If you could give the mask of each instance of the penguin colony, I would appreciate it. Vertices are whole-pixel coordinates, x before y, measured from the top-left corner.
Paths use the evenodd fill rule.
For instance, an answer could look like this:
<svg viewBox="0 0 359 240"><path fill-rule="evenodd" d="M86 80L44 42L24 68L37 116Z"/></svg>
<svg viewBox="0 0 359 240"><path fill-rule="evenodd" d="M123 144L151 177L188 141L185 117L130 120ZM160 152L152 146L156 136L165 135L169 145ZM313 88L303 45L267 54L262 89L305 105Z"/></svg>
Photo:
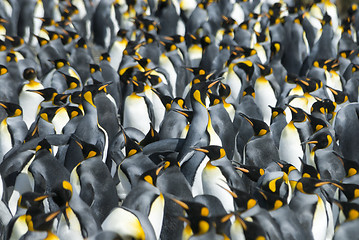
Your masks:
<svg viewBox="0 0 359 240"><path fill-rule="evenodd" d="M345 18L340 21L335 4L327 0L317 1L310 5L302 5L297 1L242 1L148 0L144 1L82 0L0 0L0 13L0 234L2 239L254 239L359 239L359 109L358 98L359 76L359 51L357 39L359 28L359 12L355 4L350 7Z"/></svg>

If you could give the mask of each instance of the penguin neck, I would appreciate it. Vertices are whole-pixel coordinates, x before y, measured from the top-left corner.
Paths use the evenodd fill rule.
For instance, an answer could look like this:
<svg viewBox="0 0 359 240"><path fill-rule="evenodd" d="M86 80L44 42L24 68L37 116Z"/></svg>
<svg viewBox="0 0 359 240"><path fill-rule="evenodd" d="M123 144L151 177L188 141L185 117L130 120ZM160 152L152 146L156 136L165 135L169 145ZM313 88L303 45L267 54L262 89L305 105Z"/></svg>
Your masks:
<svg viewBox="0 0 359 240"><path fill-rule="evenodd" d="M31 80L27 80L30 81L26 84L29 88L30 86L30 89L34 89L40 87L41 83L40 83L34 79L29 79Z"/></svg>
<svg viewBox="0 0 359 240"><path fill-rule="evenodd" d="M83 101L82 105L84 113L87 115L88 114L96 114L97 116L97 109L95 105L85 100L86 101Z"/></svg>

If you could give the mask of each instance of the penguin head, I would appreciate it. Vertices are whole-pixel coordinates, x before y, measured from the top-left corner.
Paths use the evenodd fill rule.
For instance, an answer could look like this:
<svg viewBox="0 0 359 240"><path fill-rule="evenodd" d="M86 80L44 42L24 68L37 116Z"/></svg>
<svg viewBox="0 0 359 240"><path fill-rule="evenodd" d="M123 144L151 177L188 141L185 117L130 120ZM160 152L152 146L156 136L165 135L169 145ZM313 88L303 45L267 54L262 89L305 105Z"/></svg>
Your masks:
<svg viewBox="0 0 359 240"><path fill-rule="evenodd" d="M22 108L17 104L9 102L0 101L0 106L4 108L7 113L8 117L16 117L21 115L22 113Z"/></svg>
<svg viewBox="0 0 359 240"><path fill-rule="evenodd" d="M308 140L303 143L310 144L315 144L313 151L317 150L318 149L323 149L328 147L332 145L333 141L333 137L330 133L329 130L324 130L317 132L310 136Z"/></svg>
<svg viewBox="0 0 359 240"><path fill-rule="evenodd" d="M258 191L261 197L262 197L262 201L259 201L260 205L266 209L270 211L279 209L281 207L287 204L286 200L281 197L277 194L263 190L264 189L258 189Z"/></svg>
<svg viewBox="0 0 359 240"><path fill-rule="evenodd" d="M79 79L69 75L62 73L62 76L65 78L67 86L67 90L70 90L78 88L80 85L81 87L81 83Z"/></svg>
<svg viewBox="0 0 359 240"><path fill-rule="evenodd" d="M82 91L76 91L72 93L71 94L69 97L69 101L72 103L77 104L81 104L82 102Z"/></svg>
<svg viewBox="0 0 359 240"><path fill-rule="evenodd" d="M57 205L61 208L68 207L68 204L71 198L72 198L73 190L71 183L65 180L56 185L53 189L52 191L53 195L52 198Z"/></svg>
<svg viewBox="0 0 359 240"><path fill-rule="evenodd" d="M302 169L301 174L302 172L302 177L304 177L315 178L320 179L320 175L316 168L313 166L306 164L302 162Z"/></svg>
<svg viewBox="0 0 359 240"><path fill-rule="evenodd" d="M159 174L163 167L164 166L160 166L160 167L152 169L149 170L143 173L140 177L141 180L145 181L154 186L156 186L156 184L157 178Z"/></svg>
<svg viewBox="0 0 359 240"><path fill-rule="evenodd" d="M188 108L185 103L185 100L183 98L177 97L172 101L171 105L175 105L179 107L184 110L188 110Z"/></svg>
<svg viewBox="0 0 359 240"><path fill-rule="evenodd" d="M58 33L53 31L47 30L47 33L50 40L51 41L59 39L59 34Z"/></svg>
<svg viewBox="0 0 359 240"><path fill-rule="evenodd" d="M246 61L242 61L236 64L236 65L238 68L243 70L246 74L246 80L248 83L251 79L253 75L254 71L254 66L253 62L249 60L244 60Z"/></svg>
<svg viewBox="0 0 359 240"><path fill-rule="evenodd" d="M177 34L178 35L167 36L163 37L165 40L170 41L176 44L181 43L185 41L185 37L181 35Z"/></svg>
<svg viewBox="0 0 359 240"><path fill-rule="evenodd" d="M151 122L150 124L150 128L148 132L144 138L144 139L138 144L143 147L151 143L155 142L159 140L159 135L158 133L154 128Z"/></svg>
<svg viewBox="0 0 359 240"><path fill-rule="evenodd" d="M15 48L22 46L25 42L23 38L18 36L5 36L6 39L10 41L12 47Z"/></svg>
<svg viewBox="0 0 359 240"><path fill-rule="evenodd" d="M344 91L337 90L328 86L325 86L333 93L336 104L340 104L344 103L348 101L348 96L346 95Z"/></svg>
<svg viewBox="0 0 359 240"><path fill-rule="evenodd" d="M311 110L311 114L315 113L319 113L325 115L327 110L326 111L324 103L321 99L319 100L318 100L312 104Z"/></svg>
<svg viewBox="0 0 359 240"><path fill-rule="evenodd" d="M111 58L108 52L104 52L106 53L102 53L99 59L101 63L103 61L111 62Z"/></svg>
<svg viewBox="0 0 359 240"><path fill-rule="evenodd" d="M271 55L270 56L272 60L276 55L279 55L282 51L282 47L281 43L277 41L273 41L271 44L270 48L271 52Z"/></svg>
<svg viewBox="0 0 359 240"><path fill-rule="evenodd" d="M287 103L286 106L288 106L292 114L292 121L295 122L304 122L307 118L305 113L301 108L297 108L289 105Z"/></svg>
<svg viewBox="0 0 359 240"><path fill-rule="evenodd" d="M173 101L173 100L171 96L162 94L161 92L154 88L151 88L152 91L160 98L161 102L166 109L166 111L169 111L171 109L171 105Z"/></svg>
<svg viewBox="0 0 359 240"><path fill-rule="evenodd" d="M199 151L204 153L208 156L211 161L221 159L226 156L226 153L223 147L214 145L211 145L207 146L198 148L194 148L194 150Z"/></svg>
<svg viewBox="0 0 359 240"><path fill-rule="evenodd" d="M39 141L35 149L37 153L44 150L49 152L52 153L52 149L50 143L45 139L47 138L44 138L40 141Z"/></svg>
<svg viewBox="0 0 359 240"><path fill-rule="evenodd" d="M315 178L310 178L304 177L306 178L302 178L297 182L296 189L297 190L303 193L310 194L311 194L315 193L317 189L324 185L329 184L333 185L342 190L344 188L337 183L330 181L323 181L319 179Z"/></svg>
<svg viewBox="0 0 359 240"><path fill-rule="evenodd" d="M208 89L210 88L218 82L218 80L216 81L210 81L200 82L193 85L191 89L191 98L192 106L194 107L198 103L205 107L205 101L207 94Z"/></svg>
<svg viewBox="0 0 359 240"><path fill-rule="evenodd" d="M80 108L73 106L66 106L66 108L69 118L72 119L78 116L82 116L83 114L83 113Z"/></svg>
<svg viewBox="0 0 359 240"><path fill-rule="evenodd" d="M209 93L208 91L207 95L209 96L209 100L210 100L209 106L213 106L218 104L223 103L223 101L221 97L215 94Z"/></svg>
<svg viewBox="0 0 359 240"><path fill-rule="evenodd" d="M296 81L302 87L303 91L308 92L313 92L323 87L323 84L321 80L316 78L307 78L301 79L303 78L297 78Z"/></svg>
<svg viewBox="0 0 359 240"><path fill-rule="evenodd" d="M71 135L71 139L72 137L76 143L81 149L84 159L85 160L86 160L93 157L100 156L101 154L101 153L97 146L94 145L81 140L81 139L76 136L77 135L73 135L75 134Z"/></svg>
<svg viewBox="0 0 359 240"><path fill-rule="evenodd" d="M276 172L267 172L258 180L261 189L282 196L288 196L289 186L290 182L289 181L288 175L284 172L280 171Z"/></svg>
<svg viewBox="0 0 359 240"><path fill-rule="evenodd" d="M203 49L205 50L211 43L212 41L210 37L211 36L205 35L201 37L200 41L202 48Z"/></svg>
<svg viewBox="0 0 359 240"><path fill-rule="evenodd" d="M195 77L200 76L206 76L208 73L204 68L200 66L201 67L186 67L185 69L191 72Z"/></svg>
<svg viewBox="0 0 359 240"><path fill-rule="evenodd" d="M46 108L42 108L40 112L39 113L40 118L50 123L51 123L56 114L58 109L60 108L58 107L48 107Z"/></svg>
<svg viewBox="0 0 359 240"><path fill-rule="evenodd" d="M243 173L251 180L255 182L257 182L261 176L262 176L265 174L265 170L262 168L256 166L252 166L248 165L238 164L240 165L235 167L235 168Z"/></svg>
<svg viewBox="0 0 359 240"><path fill-rule="evenodd" d="M47 102L49 101L53 101L56 95L58 95L57 91L55 90L57 89L52 88L48 87L50 88L46 88L37 90L27 90L27 91L36 93L43 97L44 99L43 101Z"/></svg>
<svg viewBox="0 0 359 240"><path fill-rule="evenodd" d="M26 215L26 221L28 228L29 231L51 231L53 227L53 222L56 217L61 213L61 210L54 211L46 213L41 210L42 209L32 207L27 210Z"/></svg>
<svg viewBox="0 0 359 240"><path fill-rule="evenodd" d="M332 19L330 15L326 12L321 21L322 26L324 26L328 24L331 26L332 26Z"/></svg>
<svg viewBox="0 0 359 240"><path fill-rule="evenodd" d="M93 106L92 107L96 108L95 104L94 103L94 97L101 91L105 91L106 87L110 84L105 84L99 83L97 84L87 85L83 87L81 95L82 102L84 103L84 102L88 103Z"/></svg>
<svg viewBox="0 0 359 240"><path fill-rule="evenodd" d="M356 163L358 162L352 160L346 159L337 153L335 151L334 153L339 160L343 163L345 171L346 171L346 177L348 178L353 176L359 173L359 163Z"/></svg>
<svg viewBox="0 0 359 240"><path fill-rule="evenodd" d="M348 202L338 201L334 200L334 203L339 206L340 209L344 214L346 218L346 221L351 221L355 220L359 218L359 204L352 202Z"/></svg>
<svg viewBox="0 0 359 240"><path fill-rule="evenodd" d="M73 39L69 33L67 32L68 33L63 33L59 35L62 43L64 46L69 44L71 43Z"/></svg>
<svg viewBox="0 0 359 240"><path fill-rule="evenodd" d="M182 207L185 211L187 215L187 217L179 217L179 219L187 223L188 224L184 231L188 231L192 230L193 235L200 235L204 234L208 232L212 226L210 225L212 224L208 218L209 214L209 210L205 205L196 202L182 201L172 198L173 201Z"/></svg>
<svg viewBox="0 0 359 240"><path fill-rule="evenodd" d="M42 18L38 18L42 21L42 25L41 28L52 26L54 26L56 23L54 19L50 17L44 17Z"/></svg>
<svg viewBox="0 0 359 240"><path fill-rule="evenodd" d="M26 68L23 72L23 77L24 79L29 81L34 80L37 76L37 74L34 68Z"/></svg>
<svg viewBox="0 0 359 240"><path fill-rule="evenodd" d="M265 135L270 132L270 129L268 125L263 121L257 119L251 118L242 113L238 113L249 122L253 129L255 137L256 136L261 136Z"/></svg>
<svg viewBox="0 0 359 240"><path fill-rule="evenodd" d="M298 75L292 73L288 73L285 78L285 82L293 84L297 83L298 79Z"/></svg>
<svg viewBox="0 0 359 240"><path fill-rule="evenodd" d="M227 65L229 65L234 60L240 58L246 58L254 55L258 52L254 49L245 47L241 46L242 47L236 46L232 52L231 51L231 55L228 61L227 60ZM244 22L243 25L241 23L240 28L241 26L245 26L249 27L246 24L246 22Z"/></svg>
<svg viewBox="0 0 359 240"><path fill-rule="evenodd" d="M8 70L6 66L0 64L0 76L4 75L9 72L8 71Z"/></svg>
<svg viewBox="0 0 359 240"><path fill-rule="evenodd" d="M145 88L145 83L141 81L133 80L131 81L133 85L133 91L138 94L140 94L144 92Z"/></svg>
<svg viewBox="0 0 359 240"><path fill-rule="evenodd" d="M51 196L51 194L49 195L47 195L35 192L26 192L21 195L20 196L18 200L18 206L22 208L28 208L33 207L40 208L41 205L43 200Z"/></svg>
<svg viewBox="0 0 359 240"><path fill-rule="evenodd" d="M86 49L88 48L88 46L85 39L84 38L80 38L75 45L75 48L79 48Z"/></svg>
<svg viewBox="0 0 359 240"><path fill-rule="evenodd" d="M51 61L54 65L57 70L65 66L70 66L70 64L67 60L63 59L57 59L53 61Z"/></svg>
<svg viewBox="0 0 359 240"><path fill-rule="evenodd" d="M177 158L165 158L167 159L163 159L163 169L165 170L170 167L174 166L180 168L180 166L179 162Z"/></svg>
<svg viewBox="0 0 359 240"><path fill-rule="evenodd" d="M122 133L124 135L125 145L126 157L130 157L140 152L142 152L142 150L140 146L125 133L125 132L121 125Z"/></svg>
<svg viewBox="0 0 359 240"><path fill-rule="evenodd" d="M0 52L3 52L7 50L7 47L4 41L0 40Z"/></svg>
<svg viewBox="0 0 359 240"><path fill-rule="evenodd" d="M193 116L194 114L192 110L182 109L184 110L180 109L182 110L178 109L174 109L174 111L186 117L187 121L190 123L192 122Z"/></svg>
<svg viewBox="0 0 359 240"><path fill-rule="evenodd" d="M328 123L322 119L320 118L314 117L313 115L307 114L306 114L310 123L311 127L313 131L313 133L314 133L324 128L326 128L328 127Z"/></svg>
<svg viewBox="0 0 359 240"><path fill-rule="evenodd" d="M146 57L137 56L133 56L133 58L145 71L150 63L151 63L151 59ZM147 75L151 72L146 72L146 76Z"/></svg>
<svg viewBox="0 0 359 240"><path fill-rule="evenodd" d="M218 91L219 95L222 99L226 99L231 93L231 91L230 86L221 82L219 85Z"/></svg>
<svg viewBox="0 0 359 240"><path fill-rule="evenodd" d="M71 94L58 94L54 97L53 102L53 104L57 106L62 106L66 104L68 99L70 95Z"/></svg>
<svg viewBox="0 0 359 240"><path fill-rule="evenodd" d="M294 166L293 165L282 160L281 160L277 162L276 162L279 166L283 172L284 172L288 175L293 171L298 171L298 169Z"/></svg>
<svg viewBox="0 0 359 240"><path fill-rule="evenodd" d="M272 121L278 116L282 114L282 115L286 115L286 114L283 108L279 107L273 107L269 105L268 105L271 109L271 121Z"/></svg>
<svg viewBox="0 0 359 240"><path fill-rule="evenodd" d="M338 183L342 188L341 190L344 194L348 201L349 202L355 199L359 198L359 186L358 184L346 183Z"/></svg>
<svg viewBox="0 0 359 240"><path fill-rule="evenodd" d="M250 194L244 191L239 190L233 187L232 186L232 191L228 190L227 191L231 194L233 198L237 208L235 209L239 212L243 212L248 210L252 208L257 205L257 200Z"/></svg>
<svg viewBox="0 0 359 240"><path fill-rule="evenodd" d="M90 64L89 67L90 73L93 74L97 72L102 72L102 70L100 66L96 64Z"/></svg>
<svg viewBox="0 0 359 240"><path fill-rule="evenodd" d="M250 96L254 98L255 98L255 93L254 88L250 85L244 89L242 94L244 98L244 96Z"/></svg>
<svg viewBox="0 0 359 240"><path fill-rule="evenodd" d="M9 52L6 57L6 62L9 62L7 63L12 62L18 62L18 60L16 56L15 52Z"/></svg>

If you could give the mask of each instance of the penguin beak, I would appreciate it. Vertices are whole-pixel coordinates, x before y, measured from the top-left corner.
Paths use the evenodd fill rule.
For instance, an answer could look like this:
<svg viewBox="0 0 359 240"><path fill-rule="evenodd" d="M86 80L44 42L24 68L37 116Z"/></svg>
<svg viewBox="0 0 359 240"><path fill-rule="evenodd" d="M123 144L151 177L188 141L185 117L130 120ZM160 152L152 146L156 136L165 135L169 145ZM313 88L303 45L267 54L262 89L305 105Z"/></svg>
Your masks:
<svg viewBox="0 0 359 240"><path fill-rule="evenodd" d="M199 151L205 153L209 153L209 151L205 149L201 148L193 148L194 150Z"/></svg>
<svg viewBox="0 0 359 240"><path fill-rule="evenodd" d="M47 222L51 221L53 219L58 216L61 212L61 210L57 210L59 211L56 211L48 215L45 220Z"/></svg>
<svg viewBox="0 0 359 240"><path fill-rule="evenodd" d="M1 106L6 109L8 108L5 104L1 103L0 102L0 106Z"/></svg>
<svg viewBox="0 0 359 240"><path fill-rule="evenodd" d="M156 175L158 176L160 171L161 171L164 166L160 166L156 171Z"/></svg>
<svg viewBox="0 0 359 240"><path fill-rule="evenodd" d="M278 167L283 168L284 166L284 165L278 162L275 162L280 166Z"/></svg>
<svg viewBox="0 0 359 240"><path fill-rule="evenodd" d="M238 195L234 192L230 190L225 188L222 186L218 184L217 185L226 191L234 198L238 198Z"/></svg>
<svg viewBox="0 0 359 240"><path fill-rule="evenodd" d="M301 79L299 79L300 82L307 86L309 86L309 83Z"/></svg>
<svg viewBox="0 0 359 240"><path fill-rule="evenodd" d="M11 36L5 35L5 38L9 40L12 42L14 41L14 38L11 37ZM1 20L0 21L1 22ZM5 22L5 23L7 23ZM6 21L6 20L5 21Z"/></svg>
<svg viewBox="0 0 359 240"><path fill-rule="evenodd" d="M39 197L38 197L33 200L36 202L38 202L43 200L51 196L47 195L44 195Z"/></svg>
<svg viewBox="0 0 359 240"><path fill-rule="evenodd" d="M189 208L189 206L185 203L181 201L174 198L172 198L170 199L179 205L186 210L190 209Z"/></svg>
<svg viewBox="0 0 359 240"><path fill-rule="evenodd" d="M305 141L301 143L302 145L309 144L316 144L319 142L315 140L311 140L313 141Z"/></svg>
<svg viewBox="0 0 359 240"><path fill-rule="evenodd" d="M234 214L235 213L230 213L228 214L222 218L221 219L221 223L227 222Z"/></svg>
<svg viewBox="0 0 359 240"><path fill-rule="evenodd" d="M296 109L288 104L285 105L290 108L290 110L297 114L298 112Z"/></svg>
<svg viewBox="0 0 359 240"><path fill-rule="evenodd" d="M112 82L110 83L105 84L98 88L99 91L103 91L102 90L106 93L107 93L106 87L111 84L112 84Z"/></svg>
<svg viewBox="0 0 359 240"><path fill-rule="evenodd" d="M249 170L241 167L235 167L235 169L242 171L244 173L249 173Z"/></svg>
<svg viewBox="0 0 359 240"><path fill-rule="evenodd" d="M250 124L253 128L254 123L253 125L253 123L245 114L241 113L239 113L240 115L241 116L247 120Z"/></svg>
<svg viewBox="0 0 359 240"><path fill-rule="evenodd" d="M169 36L165 36L165 37L162 38L169 41L173 41L173 38Z"/></svg>
<svg viewBox="0 0 359 240"><path fill-rule="evenodd" d="M331 182L325 181L324 182L320 182L315 184L315 187L320 187L327 184L331 184Z"/></svg>

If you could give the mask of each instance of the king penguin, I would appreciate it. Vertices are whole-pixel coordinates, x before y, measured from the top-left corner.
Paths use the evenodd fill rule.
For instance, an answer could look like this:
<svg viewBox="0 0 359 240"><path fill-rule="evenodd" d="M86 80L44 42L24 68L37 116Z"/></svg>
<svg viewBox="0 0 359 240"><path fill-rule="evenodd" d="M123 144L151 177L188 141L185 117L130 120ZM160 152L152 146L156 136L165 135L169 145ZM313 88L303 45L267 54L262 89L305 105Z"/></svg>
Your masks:
<svg viewBox="0 0 359 240"><path fill-rule="evenodd" d="M248 140L245 146L242 160L243 164L265 168L271 163L279 160L278 150L275 145L270 129L267 124L263 121L251 118L243 114L240 115L245 118L250 124L252 127L254 132L254 136Z"/></svg>
<svg viewBox="0 0 359 240"><path fill-rule="evenodd" d="M0 147L1 145L0 159L2 162L3 157L10 149L16 145L20 144L24 141L27 130L26 125L22 119L22 110L20 106L14 103L0 101L0 105L6 110L8 117L2 120L0 124Z"/></svg>
<svg viewBox="0 0 359 240"><path fill-rule="evenodd" d="M279 145L279 155L280 159L285 161L291 164L298 169L301 169L301 162L299 158L303 158L303 149L301 144L301 140L298 129L294 124L295 123L306 121L306 116L303 111L303 110L289 106L292 113L292 119L286 126L282 131L280 140Z"/></svg>
<svg viewBox="0 0 359 240"><path fill-rule="evenodd" d="M30 92L26 90L37 90L42 89L44 88L42 84L37 80L37 74L35 70L36 69L30 68L26 68L23 73L23 78L28 81L23 85L19 94L19 104L21 107L23 111L23 119L29 129L31 125L35 120L39 104L42 102L43 98L39 95L36 93Z"/></svg>

